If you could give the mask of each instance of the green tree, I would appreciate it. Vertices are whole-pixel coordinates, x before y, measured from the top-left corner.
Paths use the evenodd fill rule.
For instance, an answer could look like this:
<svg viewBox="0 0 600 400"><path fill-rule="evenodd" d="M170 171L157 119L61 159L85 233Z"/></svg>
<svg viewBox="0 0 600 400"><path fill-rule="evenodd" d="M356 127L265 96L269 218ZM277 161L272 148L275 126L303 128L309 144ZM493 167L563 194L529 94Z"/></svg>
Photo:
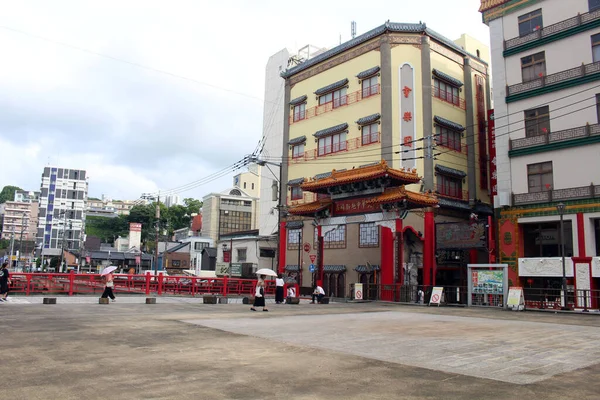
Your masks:
<svg viewBox="0 0 600 400"><path fill-rule="evenodd" d="M13 201L14 199L15 191L19 190L23 190L22 189L16 186L15 186L8 185L3 187L2 191L0 193L0 204L5 202L8 201Z"/></svg>
<svg viewBox="0 0 600 400"><path fill-rule="evenodd" d="M183 201L185 206L187 210L187 214L190 215L194 213L198 214L204 203L200 200L195 199L191 198L185 198Z"/></svg>
<svg viewBox="0 0 600 400"><path fill-rule="evenodd" d="M129 230L127 217L119 216L113 218L98 216L91 216L86 218L86 234L90 236L95 236L101 239L102 242L109 243L114 243L115 238L118 236L126 236Z"/></svg>

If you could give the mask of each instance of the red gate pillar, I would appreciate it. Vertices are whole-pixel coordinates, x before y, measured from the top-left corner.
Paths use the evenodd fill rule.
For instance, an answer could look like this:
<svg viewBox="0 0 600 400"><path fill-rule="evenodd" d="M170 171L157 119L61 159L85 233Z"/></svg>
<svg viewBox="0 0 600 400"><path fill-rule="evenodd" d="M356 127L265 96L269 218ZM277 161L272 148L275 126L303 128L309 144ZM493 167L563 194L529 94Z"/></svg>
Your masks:
<svg viewBox="0 0 600 400"><path fill-rule="evenodd" d="M392 285L394 277L394 236L391 229L387 227L381 226L381 279L380 283L383 289L383 285ZM380 290L381 300L390 301L392 300L392 292L388 290Z"/></svg>
<svg viewBox="0 0 600 400"><path fill-rule="evenodd" d="M397 253L398 257L397 264L398 268L397 277L397 281L400 285L404 285L404 247L403 224L403 220L399 218L396 221L396 233L398 240L398 249Z"/></svg>
<svg viewBox="0 0 600 400"><path fill-rule="evenodd" d="M281 221L279 231L279 246L278 253L279 251L278 264L278 271L283 274L285 271L286 259L287 239L287 235L286 222Z"/></svg>
<svg viewBox="0 0 600 400"><path fill-rule="evenodd" d="M425 286L434 285L435 283L435 226L433 211L429 210L425 212L424 221L424 244L423 267L423 285Z"/></svg>

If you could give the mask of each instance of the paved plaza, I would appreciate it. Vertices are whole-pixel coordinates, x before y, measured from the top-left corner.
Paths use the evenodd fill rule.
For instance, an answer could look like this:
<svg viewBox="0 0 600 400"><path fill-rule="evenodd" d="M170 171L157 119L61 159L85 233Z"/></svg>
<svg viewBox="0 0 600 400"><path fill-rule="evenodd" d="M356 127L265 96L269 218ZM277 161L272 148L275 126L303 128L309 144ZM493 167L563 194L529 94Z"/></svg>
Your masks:
<svg viewBox="0 0 600 400"><path fill-rule="evenodd" d="M247 306L240 304L204 305L200 299L180 298L159 298L156 305L144 305L145 298L120 296L115 304L99 305L93 297L59 297L57 305L42 305L39 297L13 297L9 303L0 304L0 331L3 354L0 373L3 378L2 397L14 399L264 399L277 398L300 399L478 399L566 398L596 399L600 390L600 316L506 311L491 309L434 308L377 303L314 305L270 305L270 312L250 312Z"/></svg>

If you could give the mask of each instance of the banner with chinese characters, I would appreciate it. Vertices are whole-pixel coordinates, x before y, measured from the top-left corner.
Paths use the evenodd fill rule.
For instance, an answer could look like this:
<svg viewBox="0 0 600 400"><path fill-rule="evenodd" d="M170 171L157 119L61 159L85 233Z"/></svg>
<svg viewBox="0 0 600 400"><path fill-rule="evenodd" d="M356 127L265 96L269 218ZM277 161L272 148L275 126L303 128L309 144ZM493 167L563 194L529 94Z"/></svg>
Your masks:
<svg viewBox="0 0 600 400"><path fill-rule="evenodd" d="M494 109L488 111L488 143L489 149L490 169L489 167L490 174L491 196L493 201L493 196L497 195L497 180L496 151L495 130Z"/></svg>
<svg viewBox="0 0 600 400"><path fill-rule="evenodd" d="M399 78L400 88L399 92L400 100L400 135L401 145L399 149L402 161L402 167L409 169L416 168L416 143L414 142L416 134L416 123L414 91L414 71L411 65L406 63L399 68Z"/></svg>
<svg viewBox="0 0 600 400"><path fill-rule="evenodd" d="M361 199L343 200L336 200L334 204L334 216L343 215L355 214L372 213L381 211L378 205L367 204L366 202L369 198L359 198Z"/></svg>
<svg viewBox="0 0 600 400"><path fill-rule="evenodd" d="M461 222L457 223L436 223L436 230L435 237L437 250L450 249L462 249L487 248L487 240L485 222L479 221L472 223Z"/></svg>

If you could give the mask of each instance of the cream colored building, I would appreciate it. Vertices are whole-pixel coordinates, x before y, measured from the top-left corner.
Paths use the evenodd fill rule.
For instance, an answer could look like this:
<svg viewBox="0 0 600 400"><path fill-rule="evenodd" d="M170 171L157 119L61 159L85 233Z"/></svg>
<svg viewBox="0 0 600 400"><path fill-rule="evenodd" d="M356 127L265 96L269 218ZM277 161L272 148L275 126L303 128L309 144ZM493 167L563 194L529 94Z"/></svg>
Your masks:
<svg viewBox="0 0 600 400"><path fill-rule="evenodd" d="M563 206L565 257L590 258L597 266L591 280L600 280L600 153L600 0L482 0L480 10L490 30L494 91L494 113L498 186L494 204L499 214L500 261L511 265L515 279L531 279L530 284L561 286L561 241L559 209ZM566 268L570 284L585 290L595 286L589 278L578 283L573 280L574 270L573 266ZM582 264L580 268L590 268Z"/></svg>
<svg viewBox="0 0 600 400"><path fill-rule="evenodd" d="M217 243L221 235L237 232L242 232L257 229L258 209L258 198L250 195L237 186L219 193L211 193L203 197L202 218L202 228L201 235L210 239L215 243Z"/></svg>
<svg viewBox="0 0 600 400"><path fill-rule="evenodd" d="M433 31L424 24L402 24L389 22L285 71L285 112L282 197L287 206L313 202L318 199L313 193L303 193L300 186L308 180L325 178L333 170L351 169L383 161L391 168L416 170L422 178L422 184L410 185L407 189L414 191L433 191L438 194L441 208L436 212L436 221L467 221L471 213L490 215L488 152L485 127L490 85L486 60L489 49L483 44L465 35L455 42ZM381 252L379 246L380 227L373 224L348 223L325 235L325 270L336 276L331 281L341 281L337 275L346 274L346 282L361 280L365 264L379 265ZM301 247L308 245L314 250L316 230L309 220L300 221L287 218L287 229L282 232L288 243L285 265L291 270L301 268L306 282L311 282L308 272L309 258ZM414 283L421 276L422 260L423 213L411 212L403 223L412 247L407 249L405 263L414 263ZM463 278L458 266L452 273L441 273L440 279L456 284ZM341 295L343 285L332 285L331 291Z"/></svg>

